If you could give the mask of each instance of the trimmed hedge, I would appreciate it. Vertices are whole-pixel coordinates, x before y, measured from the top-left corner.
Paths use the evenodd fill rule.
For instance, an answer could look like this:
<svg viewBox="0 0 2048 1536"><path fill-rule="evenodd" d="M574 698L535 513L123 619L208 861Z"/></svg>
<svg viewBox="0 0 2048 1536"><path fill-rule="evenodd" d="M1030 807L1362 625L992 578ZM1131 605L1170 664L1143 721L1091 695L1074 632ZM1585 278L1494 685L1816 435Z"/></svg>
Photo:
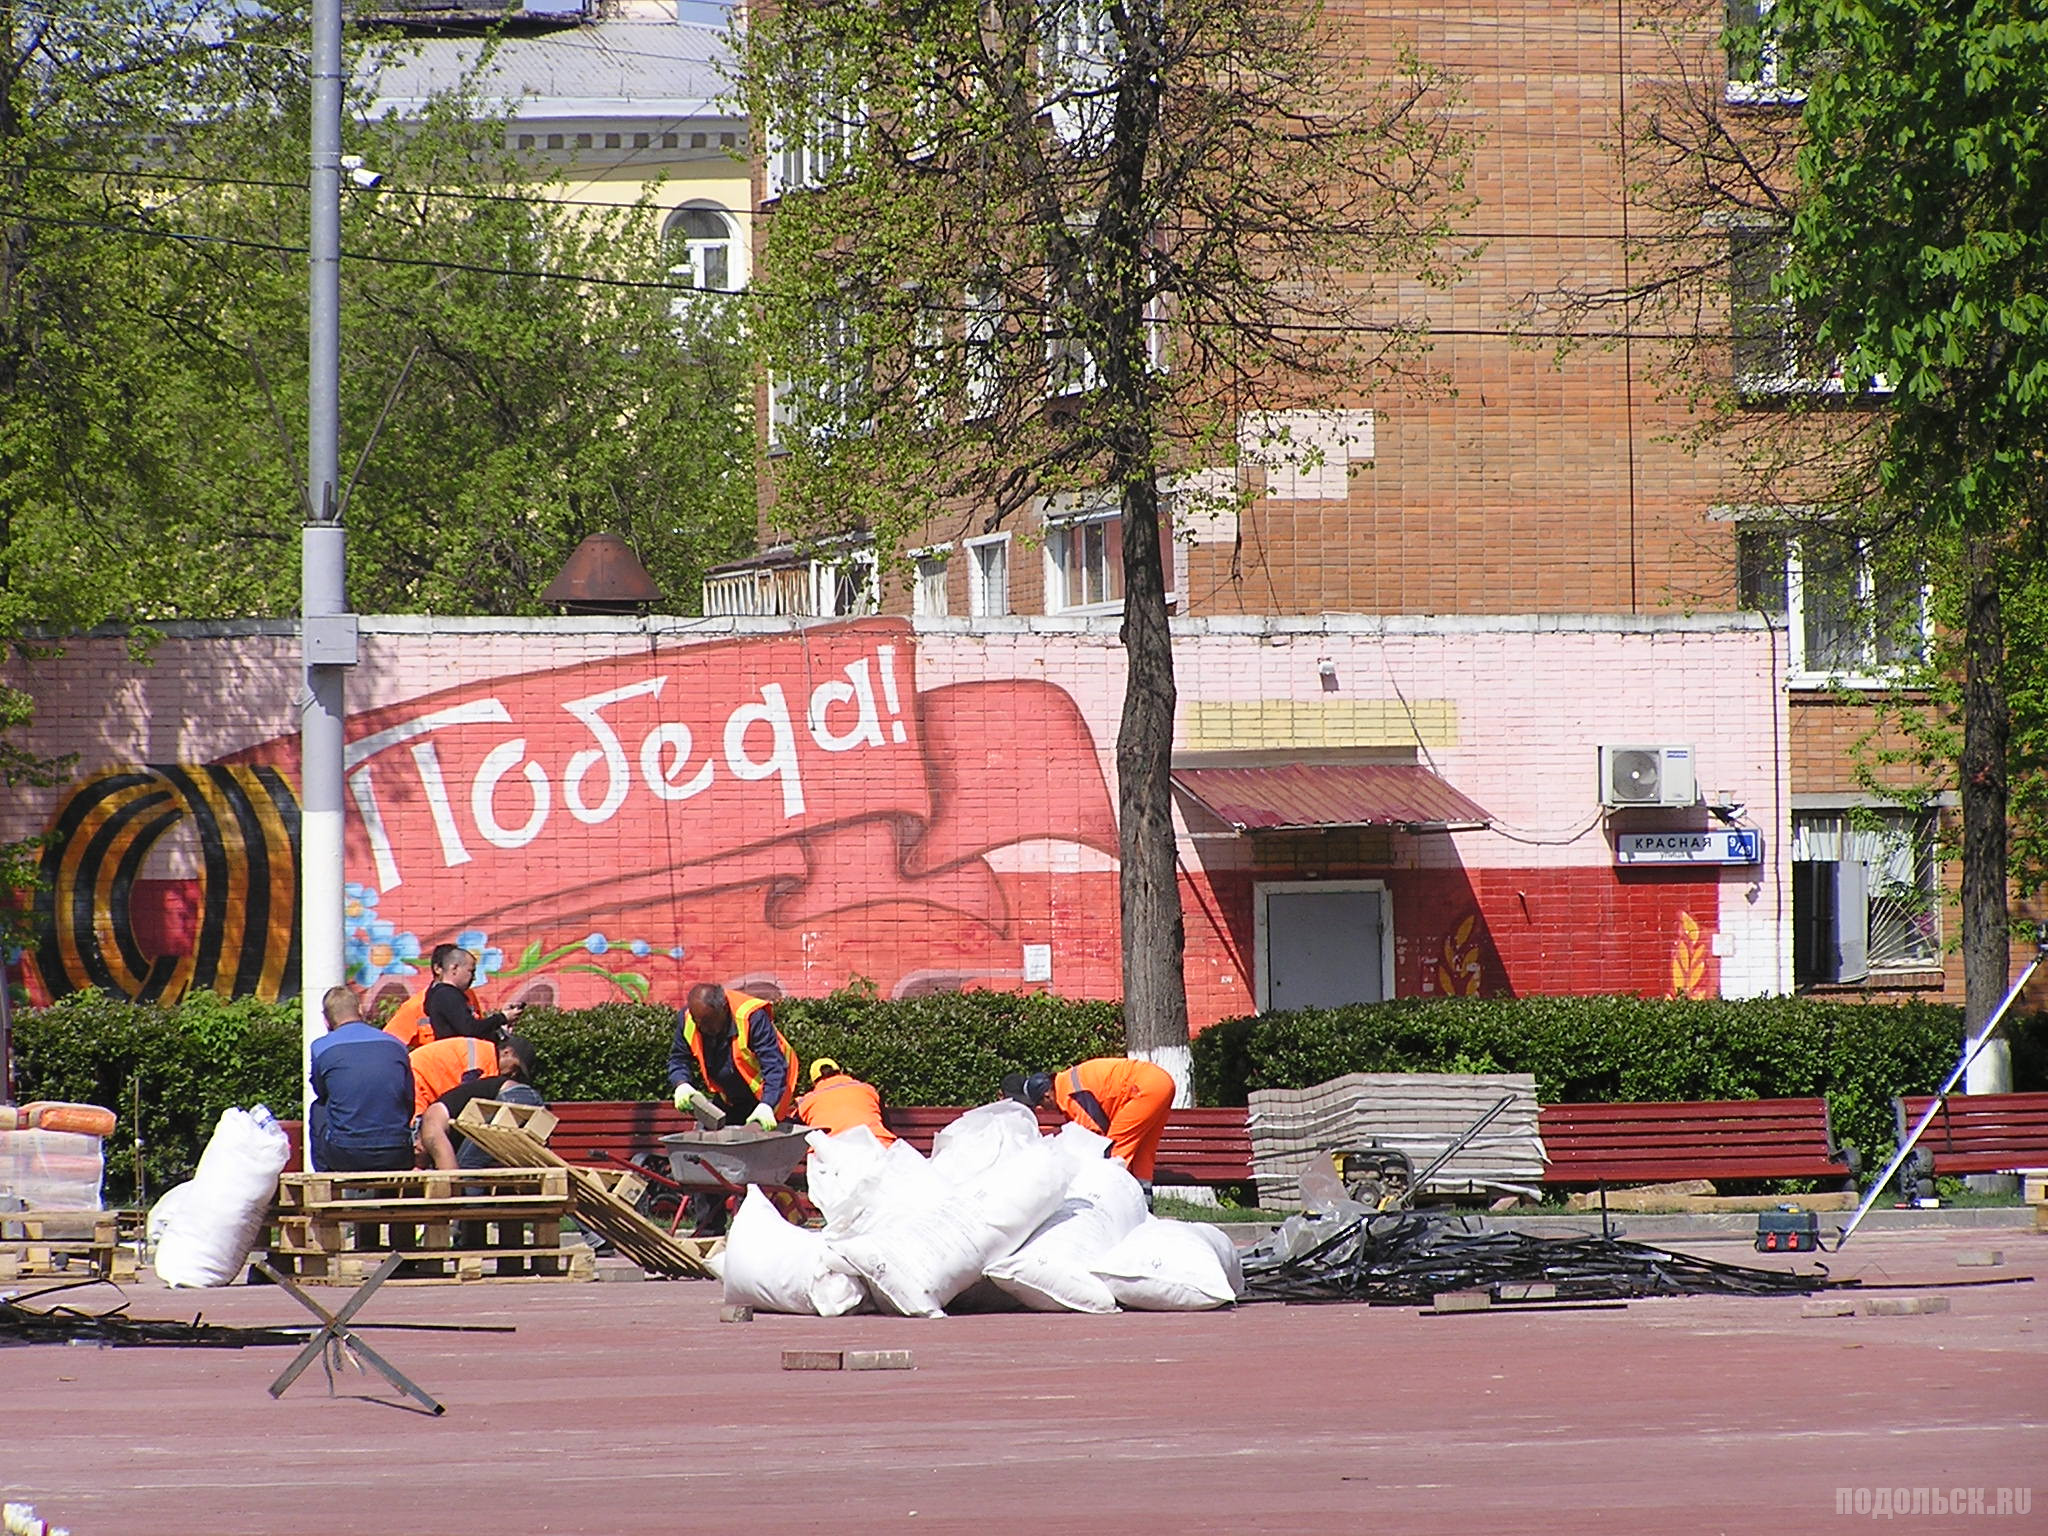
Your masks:
<svg viewBox="0 0 2048 1536"><path fill-rule="evenodd" d="M1537 997L1511 1000L1425 999L1225 1020L1196 1036L1192 1058L1198 1103L1243 1104L1252 1088L1304 1087L1353 1071L1528 1071L1543 1102L1827 1096L1838 1133L1874 1157L1893 1142L1892 1096L1934 1089L1954 1064L1961 1039L1960 1010L1937 1004L1873 1005L1779 998L1738 1001ZM222 1108L264 1102L289 1119L300 1109L300 1007L196 995L170 1010L83 992L15 1020L16 1077L20 1098L86 1101L115 1109L122 1123L107 1147L109 1197L132 1199L137 1083L148 1185L153 1192L189 1175ZM908 1106L987 1102L1007 1071L1048 1069L1124 1049L1120 1004L994 992L941 994L890 1002L858 988L779 1004L780 1023L804 1063L826 1054L879 1087L886 1102ZM540 1088L552 1099L653 1100L663 1096L674 1013L664 1006L614 1003L574 1012L531 1009L520 1025L538 1051ZM2042 1088L2048 1031L2037 1019L2013 1029L2016 1087Z"/></svg>
<svg viewBox="0 0 2048 1536"><path fill-rule="evenodd" d="M107 1145L107 1194L116 1201L133 1199L136 1086L148 1189L156 1193L189 1175L223 1108L265 1102L282 1118L297 1118L304 1097L299 1074L301 1009L297 1002L277 1005L198 994L170 1010L86 991L16 1017L16 1083L22 1100L53 1099L100 1104L115 1110L121 1123ZM777 1008L780 1024L803 1063L827 1054L880 1088L887 1102L909 1105L979 1103L994 1097L1005 1072L1052 1068L1123 1049L1121 1009L1114 1003L978 992L886 1002L858 988L818 999L788 999ZM675 1011L661 1006L612 1003L574 1012L535 1008L522 1017L519 1031L535 1043L541 1091L558 1100L652 1100L664 1097Z"/></svg>
<svg viewBox="0 0 2048 1536"><path fill-rule="evenodd" d="M1957 1060L1962 1038L1961 1009L1934 1003L1882 1005L1780 997L1735 1001L1621 997L1425 998L1225 1020L1197 1035L1193 1053L1196 1096L1204 1104L1244 1104L1251 1089L1306 1087L1349 1072L1508 1071L1533 1073L1541 1102L1651 1101L1826 1096L1837 1133L1871 1155L1895 1142L1892 1096L1935 1089ZM2042 1029L2038 1020L2015 1029L2016 1085L2031 1087Z"/></svg>

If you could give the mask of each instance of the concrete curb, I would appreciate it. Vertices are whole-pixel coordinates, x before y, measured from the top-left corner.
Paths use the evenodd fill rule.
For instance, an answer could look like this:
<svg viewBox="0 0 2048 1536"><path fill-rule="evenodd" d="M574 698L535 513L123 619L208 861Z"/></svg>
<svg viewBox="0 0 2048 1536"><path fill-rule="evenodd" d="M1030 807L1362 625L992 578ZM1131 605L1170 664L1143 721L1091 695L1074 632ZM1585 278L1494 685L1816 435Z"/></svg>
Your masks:
<svg viewBox="0 0 2048 1536"><path fill-rule="evenodd" d="M1751 1241L1756 1231L1757 1212L1695 1212L1658 1214L1615 1211L1609 1218L1609 1231L1616 1237L1663 1240L1673 1239ZM2030 1205L2007 1207L1976 1207L1923 1210L1873 1209L1858 1229L1859 1234L1877 1232L2032 1229L2035 1220ZM1548 1215L1484 1215L1473 1218L1484 1223L1484 1229L1560 1238L1599 1234L1602 1223L1597 1212ZM1239 1246L1253 1242L1274 1230L1275 1223L1248 1222L1220 1224ZM1823 1238L1830 1243L1853 1212L1818 1212Z"/></svg>

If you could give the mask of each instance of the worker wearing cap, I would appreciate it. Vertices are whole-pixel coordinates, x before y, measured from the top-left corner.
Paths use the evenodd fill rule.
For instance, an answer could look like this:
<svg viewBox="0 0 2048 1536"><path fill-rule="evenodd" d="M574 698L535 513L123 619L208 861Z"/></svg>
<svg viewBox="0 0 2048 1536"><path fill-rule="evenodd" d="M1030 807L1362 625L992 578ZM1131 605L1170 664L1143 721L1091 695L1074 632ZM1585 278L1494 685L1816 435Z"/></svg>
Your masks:
<svg viewBox="0 0 2048 1536"><path fill-rule="evenodd" d="M770 1129L793 1114L799 1060L775 1025L770 1002L709 983L701 983L691 988L686 1007L678 1013L667 1072L676 1109L687 1114L699 1100L709 1100L729 1118L744 1118L758 1129Z"/></svg>
<svg viewBox="0 0 2048 1536"><path fill-rule="evenodd" d="M1110 1138L1109 1155L1123 1159L1133 1176L1150 1187L1156 1154L1177 1091L1173 1077L1161 1067L1147 1061L1114 1057L1092 1059L1055 1074L1010 1075L1004 1079L1003 1094L1036 1109L1049 1097L1066 1118Z"/></svg>
<svg viewBox="0 0 2048 1536"><path fill-rule="evenodd" d="M835 1135L858 1126L866 1126L884 1146L898 1138L883 1123L880 1097L877 1088L846 1073L833 1058L820 1057L810 1066L810 1090L796 1101L796 1116L802 1123Z"/></svg>

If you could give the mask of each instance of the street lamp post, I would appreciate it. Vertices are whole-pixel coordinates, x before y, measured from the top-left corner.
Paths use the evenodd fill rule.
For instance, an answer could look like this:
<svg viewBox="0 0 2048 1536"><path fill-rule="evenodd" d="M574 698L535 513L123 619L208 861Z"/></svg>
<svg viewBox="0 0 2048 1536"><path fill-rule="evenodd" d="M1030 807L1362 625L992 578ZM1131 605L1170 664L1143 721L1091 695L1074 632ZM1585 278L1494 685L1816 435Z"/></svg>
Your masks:
<svg viewBox="0 0 2048 1536"><path fill-rule="evenodd" d="M342 0L312 0L310 151L308 464L301 579L303 691L301 697L300 938L304 1055L325 1027L321 998L344 978L344 843L345 670L357 660L356 618L348 607L345 582L345 538L338 505L342 51ZM310 1084L305 1117L310 1128ZM311 1134L305 1138L310 1168Z"/></svg>

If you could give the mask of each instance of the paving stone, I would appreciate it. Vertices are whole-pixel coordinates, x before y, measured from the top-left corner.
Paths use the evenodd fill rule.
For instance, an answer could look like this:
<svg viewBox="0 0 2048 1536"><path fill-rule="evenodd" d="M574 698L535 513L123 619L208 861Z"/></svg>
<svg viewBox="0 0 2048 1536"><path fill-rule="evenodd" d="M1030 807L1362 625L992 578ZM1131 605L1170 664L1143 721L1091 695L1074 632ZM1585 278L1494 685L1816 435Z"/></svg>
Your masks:
<svg viewBox="0 0 2048 1536"><path fill-rule="evenodd" d="M1855 1316L1859 1307L1856 1301L1848 1298L1823 1297L1806 1300L1802 1305L1801 1316L1805 1318L1829 1318Z"/></svg>
<svg viewBox="0 0 2048 1536"><path fill-rule="evenodd" d="M786 1371L838 1371L844 1368L844 1352L835 1350L786 1349L781 1354L782 1369Z"/></svg>
<svg viewBox="0 0 2048 1536"><path fill-rule="evenodd" d="M1864 1314L1871 1316L1894 1316L1945 1313L1950 1310L1950 1299L1945 1296L1909 1296L1905 1297L1870 1297L1862 1303Z"/></svg>
<svg viewBox="0 0 2048 1536"><path fill-rule="evenodd" d="M2004 1254L2002 1250L1991 1249L1989 1250L1965 1250L1956 1255L1955 1262L1958 1267L2001 1267L2004 1263Z"/></svg>
<svg viewBox="0 0 2048 1536"><path fill-rule="evenodd" d="M849 1350L844 1353L844 1369L850 1371L881 1370L913 1370L912 1352L906 1349L884 1349L880 1350Z"/></svg>

